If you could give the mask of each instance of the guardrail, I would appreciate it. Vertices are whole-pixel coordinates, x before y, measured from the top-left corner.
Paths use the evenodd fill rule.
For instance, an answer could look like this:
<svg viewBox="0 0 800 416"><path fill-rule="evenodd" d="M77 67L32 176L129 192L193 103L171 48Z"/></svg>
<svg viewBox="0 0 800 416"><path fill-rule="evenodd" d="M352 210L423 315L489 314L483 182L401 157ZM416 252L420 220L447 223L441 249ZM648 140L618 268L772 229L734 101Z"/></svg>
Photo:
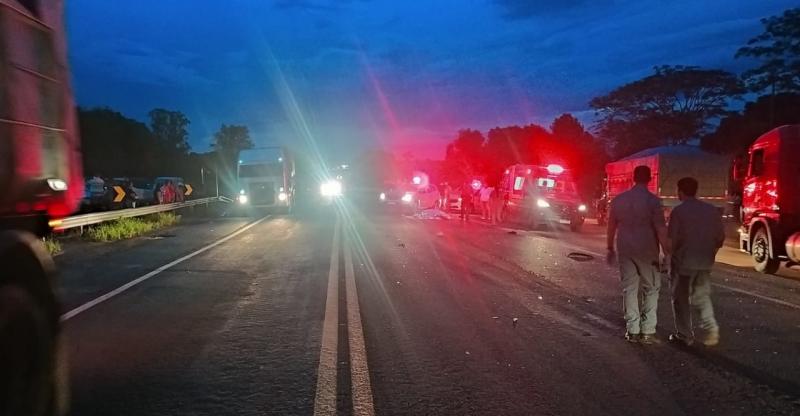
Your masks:
<svg viewBox="0 0 800 416"><path fill-rule="evenodd" d="M205 204L222 201L221 197L214 197L202 198L178 203L154 205L137 208L133 208L101 212L77 215L55 220L51 220L49 224L53 230L59 231L91 225L120 219L147 215Z"/></svg>

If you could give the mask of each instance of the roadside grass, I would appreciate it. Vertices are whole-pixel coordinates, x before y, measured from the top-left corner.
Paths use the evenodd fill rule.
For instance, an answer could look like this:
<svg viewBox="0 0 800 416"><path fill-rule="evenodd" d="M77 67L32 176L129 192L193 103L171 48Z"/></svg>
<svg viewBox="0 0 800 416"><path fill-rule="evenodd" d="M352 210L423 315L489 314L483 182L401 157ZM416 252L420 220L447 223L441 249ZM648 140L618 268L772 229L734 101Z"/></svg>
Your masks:
<svg viewBox="0 0 800 416"><path fill-rule="evenodd" d="M107 242L127 239L139 236L155 230L171 226L179 222L180 216L170 212L166 212L142 217L125 218L100 224L87 230L85 237L90 240L101 242Z"/></svg>
<svg viewBox="0 0 800 416"><path fill-rule="evenodd" d="M49 254L52 256L62 253L62 245L58 240L51 236L52 237L47 237L42 240Z"/></svg>

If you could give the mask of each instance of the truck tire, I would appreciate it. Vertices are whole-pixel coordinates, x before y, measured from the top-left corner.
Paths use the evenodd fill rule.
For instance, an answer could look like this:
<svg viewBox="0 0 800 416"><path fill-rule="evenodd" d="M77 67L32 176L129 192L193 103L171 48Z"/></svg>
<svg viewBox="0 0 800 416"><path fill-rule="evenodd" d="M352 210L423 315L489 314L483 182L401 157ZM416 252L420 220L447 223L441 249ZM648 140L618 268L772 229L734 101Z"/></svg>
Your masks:
<svg viewBox="0 0 800 416"><path fill-rule="evenodd" d="M774 274L779 270L780 264L780 260L770 257L770 242L768 234L764 228L760 228L756 233L752 243L751 253L754 263L755 270L761 273L768 274Z"/></svg>
<svg viewBox="0 0 800 416"><path fill-rule="evenodd" d="M66 386L65 367L59 351L59 310L53 286L53 264L42 243L31 234L20 232L2 232L0 236L0 375L0 415L48 415L60 414L65 403Z"/></svg>

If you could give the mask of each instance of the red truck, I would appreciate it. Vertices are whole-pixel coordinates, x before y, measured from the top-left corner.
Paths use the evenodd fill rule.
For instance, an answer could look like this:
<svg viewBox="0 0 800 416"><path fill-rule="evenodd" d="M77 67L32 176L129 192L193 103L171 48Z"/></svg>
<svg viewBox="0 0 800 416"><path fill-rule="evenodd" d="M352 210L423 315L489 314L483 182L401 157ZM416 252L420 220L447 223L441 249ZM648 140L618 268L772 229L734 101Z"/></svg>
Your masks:
<svg viewBox="0 0 800 416"><path fill-rule="evenodd" d="M79 143L67 62L66 45L62 17L63 9L61 0L0 0L0 352L0 413L27 415L56 414L63 403L60 372L59 335L60 310L53 281L53 264L41 240L56 222L76 210L83 191Z"/></svg>
<svg viewBox="0 0 800 416"><path fill-rule="evenodd" d="M740 179L742 184L742 196L741 207L742 225L739 232L740 249L751 254L756 271L771 274L777 272L780 266L781 260L787 259L794 262L800 262L800 124L775 128L759 137L749 148L746 171Z"/></svg>

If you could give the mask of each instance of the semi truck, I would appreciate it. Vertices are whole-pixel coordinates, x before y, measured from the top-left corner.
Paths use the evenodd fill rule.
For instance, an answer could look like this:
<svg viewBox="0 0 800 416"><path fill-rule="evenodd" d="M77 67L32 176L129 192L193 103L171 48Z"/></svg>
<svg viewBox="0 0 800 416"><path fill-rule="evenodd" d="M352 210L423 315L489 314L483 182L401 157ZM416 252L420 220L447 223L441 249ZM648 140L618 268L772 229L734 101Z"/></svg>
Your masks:
<svg viewBox="0 0 800 416"><path fill-rule="evenodd" d="M772 275L778 271L782 260L788 260L800 264L800 158L800 125L788 125L776 128L757 138L749 148L747 162L742 177L733 179L741 181L742 187L741 207L742 224L739 230L739 247L752 256L755 270Z"/></svg>
<svg viewBox="0 0 800 416"><path fill-rule="evenodd" d="M237 198L239 205L243 208L272 208L288 213L293 207L295 167L292 157L286 149L281 147L263 147L240 151L237 169L237 181L239 192Z"/></svg>
<svg viewBox="0 0 800 416"><path fill-rule="evenodd" d="M728 185L731 162L728 158L703 151L696 146L680 145L678 146L665 146L647 149L606 165L606 192L603 203L598 204L597 216L599 224L604 224L606 220L608 202L634 185L633 172L636 167L642 165L647 166L651 169L652 179L648 186L649 190L661 199L667 215L680 202L677 193L677 181L687 176L696 178L700 185L697 197L719 208L722 215L728 205Z"/></svg>
<svg viewBox="0 0 800 416"><path fill-rule="evenodd" d="M68 67L63 21L63 6L60 0L0 0L0 352L0 414L49 415L63 412L65 403L59 337L60 308L53 279L53 263L41 240L60 219L75 211L83 194L83 183L79 146Z"/></svg>

